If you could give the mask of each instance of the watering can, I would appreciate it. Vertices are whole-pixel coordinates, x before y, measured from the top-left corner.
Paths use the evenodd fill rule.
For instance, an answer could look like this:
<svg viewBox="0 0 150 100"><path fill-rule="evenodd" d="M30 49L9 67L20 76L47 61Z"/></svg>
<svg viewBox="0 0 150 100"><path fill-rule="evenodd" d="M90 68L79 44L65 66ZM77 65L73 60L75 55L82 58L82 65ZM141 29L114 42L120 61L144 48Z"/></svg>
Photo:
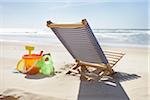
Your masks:
<svg viewBox="0 0 150 100"><path fill-rule="evenodd" d="M25 55L23 55L22 59L18 62L16 70L17 69L19 72L27 74L32 74L30 75L40 73L46 75L54 75L54 68L51 56L50 57L50 53L48 54L43 54L43 51L40 52L40 54L32 54L32 52L34 49L34 47L30 46L26 46L25 49L26 47L26 51L27 49L29 53Z"/></svg>
<svg viewBox="0 0 150 100"><path fill-rule="evenodd" d="M43 51L42 50L40 54L32 54L32 52L34 49L34 47L30 46L25 46L25 49L28 50L29 53L22 56L22 59L18 62L17 67L16 69L21 72L23 73L30 74L35 74L39 73L39 69L36 65L36 63L42 59L42 55Z"/></svg>

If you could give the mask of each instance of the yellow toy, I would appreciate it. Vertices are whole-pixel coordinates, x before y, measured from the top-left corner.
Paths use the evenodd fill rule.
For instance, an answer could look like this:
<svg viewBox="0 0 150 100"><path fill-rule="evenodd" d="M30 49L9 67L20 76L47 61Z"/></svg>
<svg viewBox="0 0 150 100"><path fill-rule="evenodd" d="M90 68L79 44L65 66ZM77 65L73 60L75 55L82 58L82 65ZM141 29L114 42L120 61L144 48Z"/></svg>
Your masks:
<svg viewBox="0 0 150 100"><path fill-rule="evenodd" d="M34 47L30 46L25 46L25 49L29 51L29 55L31 55L31 51L35 50L34 49Z"/></svg>

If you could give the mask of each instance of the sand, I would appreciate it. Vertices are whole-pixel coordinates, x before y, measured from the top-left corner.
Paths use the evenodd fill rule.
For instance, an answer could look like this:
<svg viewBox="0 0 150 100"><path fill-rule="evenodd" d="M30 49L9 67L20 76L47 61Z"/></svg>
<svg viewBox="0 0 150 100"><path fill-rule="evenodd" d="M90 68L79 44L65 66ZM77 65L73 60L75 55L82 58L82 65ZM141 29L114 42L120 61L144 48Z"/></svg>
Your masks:
<svg viewBox="0 0 150 100"><path fill-rule="evenodd" d="M23 54L28 52L24 50L24 46L30 43L20 43L0 42L0 99L5 98L6 100L9 98L13 98L12 100L18 99L19 100L76 100L150 100L150 93L148 90L150 89L148 77L150 76L148 63L149 50L145 48L138 48L132 47L128 48L122 47L114 47L102 46L106 50L111 50L118 51L126 53L126 54L118 64L114 68L115 71L119 73L115 74L113 79L106 80L98 82L91 82L81 81L79 75L74 76L72 75L65 75L65 73L69 68L74 61L70 54L67 51L61 44L57 44L43 45L31 44L35 46L35 53L39 53L41 49L42 50L47 53L50 52L53 58L54 63L56 71L58 71L55 76L51 77L44 77L40 75L37 75L25 77L26 75L17 72L15 69L17 63ZM65 65L68 64L68 66Z"/></svg>

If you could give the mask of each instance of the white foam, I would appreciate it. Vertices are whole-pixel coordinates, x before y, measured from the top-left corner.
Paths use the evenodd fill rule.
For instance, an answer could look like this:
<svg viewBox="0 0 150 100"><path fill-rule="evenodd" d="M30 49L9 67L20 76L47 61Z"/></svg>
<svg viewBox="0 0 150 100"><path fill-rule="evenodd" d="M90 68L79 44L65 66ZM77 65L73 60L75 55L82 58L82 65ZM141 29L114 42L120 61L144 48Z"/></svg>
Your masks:
<svg viewBox="0 0 150 100"><path fill-rule="evenodd" d="M114 46L133 47L131 46L138 47L148 47L150 44L149 42L150 38L150 31L148 30L144 31L146 30L99 30L104 32L100 33L102 32L96 33L94 33L101 45L102 44L107 45ZM58 39L57 38L51 30L36 30L36 32L32 30L20 29L12 29L14 30L8 29L8 31L5 30L7 29L2 29L6 31L4 32L3 30L3 33L1 28L0 35L0 41L3 42L15 42L34 43L43 44L58 43Z"/></svg>

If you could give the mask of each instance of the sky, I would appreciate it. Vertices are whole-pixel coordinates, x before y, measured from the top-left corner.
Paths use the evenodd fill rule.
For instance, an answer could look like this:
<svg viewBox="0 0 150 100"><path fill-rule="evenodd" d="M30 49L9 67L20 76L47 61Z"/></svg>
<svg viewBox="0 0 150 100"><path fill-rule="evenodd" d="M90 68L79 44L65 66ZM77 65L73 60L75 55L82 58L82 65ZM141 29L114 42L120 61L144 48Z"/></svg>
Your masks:
<svg viewBox="0 0 150 100"><path fill-rule="evenodd" d="M55 23L75 23L79 22L83 19L86 18L92 28L109 29L145 29L150 28L150 25L148 25L148 16L150 19L150 14L148 13L148 9L150 9L148 5L148 0L73 0L42 0L0 0L0 28L24 28L43 29L47 28L46 25L46 21L50 20Z"/></svg>

